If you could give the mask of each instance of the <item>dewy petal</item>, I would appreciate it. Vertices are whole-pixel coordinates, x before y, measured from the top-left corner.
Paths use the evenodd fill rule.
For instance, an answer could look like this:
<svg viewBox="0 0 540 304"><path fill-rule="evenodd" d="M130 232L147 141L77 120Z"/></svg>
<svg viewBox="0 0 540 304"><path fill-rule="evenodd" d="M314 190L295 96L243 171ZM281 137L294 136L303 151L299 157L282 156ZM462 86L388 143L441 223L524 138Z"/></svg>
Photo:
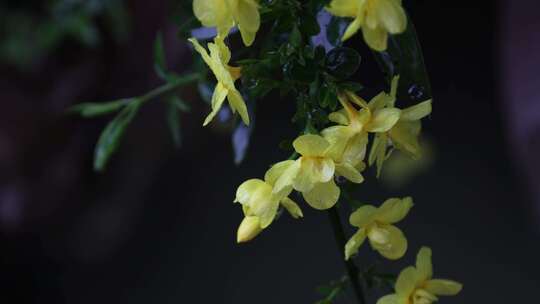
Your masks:
<svg viewBox="0 0 540 304"><path fill-rule="evenodd" d="M404 121L414 121L419 120L427 116L431 113L432 109L432 100L430 99L431 100L427 100L415 105L402 110L400 119Z"/></svg>
<svg viewBox="0 0 540 304"><path fill-rule="evenodd" d="M406 197L402 199L396 198L391 198L385 201L378 209L376 220L383 223L388 224L392 224L400 221L406 216L413 205L412 197Z"/></svg>
<svg viewBox="0 0 540 304"><path fill-rule="evenodd" d="M315 184L313 188L308 192L303 192L303 196L307 203L312 207L319 210L325 210L333 207L336 203L339 197L340 193L340 189L335 183L333 179L328 182Z"/></svg>
<svg viewBox="0 0 540 304"><path fill-rule="evenodd" d="M316 167L316 160L308 157L301 157L296 161L300 163L300 168L298 171L293 183L293 188L300 192L306 192L311 190L316 182L318 182L321 178L320 173Z"/></svg>
<svg viewBox="0 0 540 304"><path fill-rule="evenodd" d="M407 18L404 10L398 2L394 0L378 0L378 4L376 8L376 13L379 21L389 33L395 34L403 32L405 30L407 23Z"/></svg>
<svg viewBox="0 0 540 304"><path fill-rule="evenodd" d="M418 273L418 279L421 281L425 281L431 279L433 274L432 263L432 252L430 248L426 247L422 247L419 251L417 255L416 262L416 266Z"/></svg>
<svg viewBox="0 0 540 304"><path fill-rule="evenodd" d="M318 182L322 182L323 183L327 182L332 179L333 179L335 171L335 164L333 160L329 158L323 158L321 159L317 159L316 162L316 169L319 173L314 176L319 176Z"/></svg>
<svg viewBox="0 0 540 304"><path fill-rule="evenodd" d="M361 18L356 17L350 24L349 24L345 32L342 37L342 41L345 41L351 37L359 30L362 25Z"/></svg>
<svg viewBox="0 0 540 304"><path fill-rule="evenodd" d="M356 17L356 16L358 12L358 5L359 1L357 0L333 0L326 9L328 11L333 15L340 17Z"/></svg>
<svg viewBox="0 0 540 304"><path fill-rule="evenodd" d="M260 222L258 217L254 216L248 216L243 219L240 225L237 232L237 242L240 243L249 241L256 237L262 230L260 226Z"/></svg>
<svg viewBox="0 0 540 304"><path fill-rule="evenodd" d="M458 282L453 281L449 280L437 279L433 279L435 280L430 280L425 283L424 289L430 293L438 296L442 295L443 296L452 296L457 294L461 291L463 286Z"/></svg>
<svg viewBox="0 0 540 304"><path fill-rule="evenodd" d="M364 39L369 47L377 51L382 51L386 50L387 46L388 35L386 31L379 27L372 29L366 26L362 28Z"/></svg>
<svg viewBox="0 0 540 304"><path fill-rule="evenodd" d="M395 294L389 294L391 295L387 295L379 299L376 303L377 304L401 304L403 303L399 301L399 297Z"/></svg>
<svg viewBox="0 0 540 304"><path fill-rule="evenodd" d="M400 117L400 110L396 108L383 108L385 109L380 109L373 112L373 114L369 123L366 127L369 132L386 132L392 128L398 121Z"/></svg>
<svg viewBox="0 0 540 304"><path fill-rule="evenodd" d="M363 243L365 240L366 236L365 229L360 228L349 240L348 240L345 246L345 260L347 260L353 255L357 253L359 248Z"/></svg>
<svg viewBox="0 0 540 304"><path fill-rule="evenodd" d="M272 166L265 174L264 178L265 182L266 182L271 185L274 185L278 179L279 178L283 175L287 168L288 168L296 161L292 160L287 160L285 161L279 162L273 165Z"/></svg>
<svg viewBox="0 0 540 304"><path fill-rule="evenodd" d="M395 287L396 292L399 297L404 297L409 298L409 297L415 289L418 282L417 270L413 266L409 266L400 272L396 282Z"/></svg>
<svg viewBox="0 0 540 304"><path fill-rule="evenodd" d="M301 160L300 159L290 162L283 162L284 169L281 175L276 181L273 188L273 193L279 193L283 191L288 187L292 187L300 171L300 166Z"/></svg>
<svg viewBox="0 0 540 304"><path fill-rule="evenodd" d="M207 116L202 126L206 126L213 119L220 109L229 91L221 84L223 83L218 82L214 90L211 103L212 105L212 109L211 113Z"/></svg>
<svg viewBox="0 0 540 304"><path fill-rule="evenodd" d="M303 156L323 156L325 152L328 148L330 144L323 137L316 135L311 134L307 134L298 137L293 143L293 146L297 152Z"/></svg>
<svg viewBox="0 0 540 304"><path fill-rule="evenodd" d="M298 204L289 198L287 197L286 197L281 200L281 204L290 214L293 218L297 219L303 217L303 214L301 209Z"/></svg>
<svg viewBox="0 0 540 304"><path fill-rule="evenodd" d="M343 153L342 157L341 162L350 164L356 166L364 160L366 154L368 139L368 135L366 132L356 133L349 141L348 144Z"/></svg>
<svg viewBox="0 0 540 304"><path fill-rule="evenodd" d="M407 241L404 235L400 229L392 225L377 225L376 227L372 228L368 231L368 236L371 246L376 250L383 256L391 260L395 260L401 258L405 253L407 249Z"/></svg>
<svg viewBox="0 0 540 304"><path fill-rule="evenodd" d="M344 177L350 181L354 183L361 183L365 180L361 174L355 167L348 163L339 163L337 164L336 165L336 171L339 175Z"/></svg>
<svg viewBox="0 0 540 304"><path fill-rule="evenodd" d="M374 217L375 213L376 215L377 208L371 205L364 205L359 208L352 213L349 218L349 223L354 226L360 228L365 227L373 221Z"/></svg>
<svg viewBox="0 0 540 304"><path fill-rule="evenodd" d="M250 121L247 108L244 100L239 92L239 91L234 88L228 91L228 98L230 105L234 110L238 111L239 114L244 124L249 125Z"/></svg>

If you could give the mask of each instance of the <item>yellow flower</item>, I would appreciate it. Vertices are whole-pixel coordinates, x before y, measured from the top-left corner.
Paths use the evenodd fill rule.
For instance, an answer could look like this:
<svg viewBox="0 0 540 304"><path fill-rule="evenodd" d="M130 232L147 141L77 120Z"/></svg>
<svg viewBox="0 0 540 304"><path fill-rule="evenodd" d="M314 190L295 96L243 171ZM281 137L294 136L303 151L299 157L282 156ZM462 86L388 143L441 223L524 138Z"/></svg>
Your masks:
<svg viewBox="0 0 540 304"><path fill-rule="evenodd" d="M286 209L294 218L298 218L303 217L303 213L298 205L288 197L293 188L289 187L284 187L281 191L273 192L273 186L277 179L281 174L283 170L280 166L274 166L265 173L265 180L255 179L247 180L238 187L235 200L241 204L245 217L238 229L237 236L237 243L244 242L251 240L272 223L276 215L280 205Z"/></svg>
<svg viewBox="0 0 540 304"><path fill-rule="evenodd" d="M418 139L421 129L421 124L420 120L430 114L432 110L432 100L427 100L418 104L401 110L401 114L398 121L391 129L384 133L377 134L373 142L368 159L369 166L376 162L378 175L380 174L384 160L387 158L387 143L390 141L394 147L403 152L416 159L420 157L420 151ZM395 76L392 81L391 92L388 94L382 92L385 96L386 106L394 108L396 99L397 88L399 80L399 76Z"/></svg>
<svg viewBox="0 0 540 304"><path fill-rule="evenodd" d="M193 8L194 14L201 23L207 27L217 27L218 36L225 38L233 26L237 25L242 37L243 42L246 46L250 46L254 41L256 33L260 26L260 17L258 9L258 2L254 0L193 0Z"/></svg>
<svg viewBox="0 0 540 304"><path fill-rule="evenodd" d="M407 16L401 4L401 0L333 0L327 9L330 13L336 16L354 18L344 33L342 40L346 40L356 33L361 27L364 39L371 48L378 51L384 51L387 47L388 34L397 34L405 31L407 24Z"/></svg>
<svg viewBox="0 0 540 304"><path fill-rule="evenodd" d="M379 133L388 131L394 126L399 119L400 115L399 109L391 108L381 108L380 105L385 105L386 101L384 94L379 94L368 103L351 92L344 93L356 104L360 106L361 110L358 110L350 103L345 95L339 93L338 98L343 107L340 111L329 114L329 120L341 124L324 129L321 133L330 143L331 147L329 152L338 164L357 166L364 167L363 160L366 154L366 148L368 140L368 132Z"/></svg>
<svg viewBox="0 0 540 304"><path fill-rule="evenodd" d="M337 202L341 191L334 181L335 164L332 158L328 157L326 153L330 145L323 137L316 135L309 134L300 136L292 144L298 154L302 155L296 160L291 160L283 161L274 165L274 167L279 168L279 174L274 188L274 192L279 192L291 187L302 193L304 198L309 205L316 209L322 210L330 208Z"/></svg>
<svg viewBox="0 0 540 304"><path fill-rule="evenodd" d="M367 237L372 248L376 250L383 256L389 259L393 260L401 258L405 253L407 249L407 241L401 230L391 224L393 224L402 220L408 213L413 204L411 197L407 197L402 199L394 198L388 199L378 208L371 205L364 205L351 214L349 221L351 225L359 228L358 230L345 245L345 259L348 260L352 255L356 253Z"/></svg>
<svg viewBox="0 0 540 304"><path fill-rule="evenodd" d="M412 266L405 268L399 275L395 287L396 293L385 296L378 300L377 304L430 304L437 301L439 296L450 296L458 294L462 288L462 284L454 281L441 279L432 279L433 274L431 256L431 249L427 247L422 247L417 256L416 267Z"/></svg>
<svg viewBox="0 0 540 304"><path fill-rule="evenodd" d="M204 126L208 124L218 112L226 97L234 114L237 110L245 125L249 125L249 118L247 108L244 100L239 91L235 88L234 83L240 76L240 68L236 67L232 67L228 65L231 56L230 51L221 38L216 37L213 43L208 43L208 47L210 54L200 45L196 39L192 38L188 39L193 45L195 49L202 57L205 62L213 72L217 80L217 84L214 90L211 102L212 112L206 118L203 124Z"/></svg>

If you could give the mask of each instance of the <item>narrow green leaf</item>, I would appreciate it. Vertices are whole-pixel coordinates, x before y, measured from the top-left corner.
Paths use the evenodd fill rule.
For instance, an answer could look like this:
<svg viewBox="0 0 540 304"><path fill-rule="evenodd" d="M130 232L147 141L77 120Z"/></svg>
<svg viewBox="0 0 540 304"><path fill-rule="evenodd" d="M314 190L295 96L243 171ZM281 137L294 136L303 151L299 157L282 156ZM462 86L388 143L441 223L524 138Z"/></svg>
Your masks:
<svg viewBox="0 0 540 304"><path fill-rule="evenodd" d="M180 121L179 108L178 104L184 104L176 96L168 100L168 104L166 112L167 124L174 144L177 149L181 147L182 138Z"/></svg>
<svg viewBox="0 0 540 304"><path fill-rule="evenodd" d="M126 99L121 99L116 101L97 103L89 102L91 103L83 103L75 105L69 108L67 112L71 114L73 113L78 114L84 117L94 117L108 114L113 113L119 110L132 101L131 97Z"/></svg>
<svg viewBox="0 0 540 304"><path fill-rule="evenodd" d="M138 101L134 101L124 108L106 127L101 134L96 145L94 153L94 170L100 172L104 170L110 158L117 149L121 138L127 127L134 118L139 108L140 104Z"/></svg>
<svg viewBox="0 0 540 304"><path fill-rule="evenodd" d="M154 44L154 68L157 75L161 78L165 80L168 78L166 70L166 60L162 36L161 32L158 32Z"/></svg>

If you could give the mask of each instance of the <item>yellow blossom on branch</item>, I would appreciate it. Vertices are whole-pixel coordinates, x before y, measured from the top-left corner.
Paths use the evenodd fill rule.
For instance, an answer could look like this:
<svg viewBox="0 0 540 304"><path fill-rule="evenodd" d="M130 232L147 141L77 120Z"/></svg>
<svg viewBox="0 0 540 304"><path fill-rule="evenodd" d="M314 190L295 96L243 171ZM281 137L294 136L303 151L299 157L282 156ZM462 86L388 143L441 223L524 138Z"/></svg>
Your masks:
<svg viewBox="0 0 540 304"><path fill-rule="evenodd" d="M282 171L280 167L273 166L265 175L265 180L255 179L247 180L238 187L235 200L241 204L245 217L238 229L237 236L237 242L245 242L250 240L257 236L261 231L269 226L273 221L281 204L294 218L298 218L303 217L303 213L298 205L287 196L292 191L292 187L286 187L279 192L273 192L273 184Z"/></svg>
<svg viewBox="0 0 540 304"><path fill-rule="evenodd" d="M196 39L190 38L189 40L193 45L195 49L202 57L202 58L212 71L217 80L217 84L214 90L211 102L212 110L205 120L203 125L207 125L215 116L218 112L226 97L233 113L237 111L245 124L249 126L249 118L247 108L244 100L239 91L235 88L234 83L240 76L240 68L236 67L232 67L228 65L231 57L230 51L221 38L216 37L213 43L208 43L208 47L210 54L200 45Z"/></svg>
<svg viewBox="0 0 540 304"><path fill-rule="evenodd" d="M426 247L422 247L417 256L416 267L412 266L405 268L399 275L395 285L395 294L385 296L378 300L377 304L429 304L438 301L438 296L450 296L458 294L462 288L462 284L454 281L442 279L432 279L433 275L432 263L431 259L432 253L430 248Z"/></svg>
<svg viewBox="0 0 540 304"><path fill-rule="evenodd" d="M243 42L246 46L250 46L253 42L260 25L260 15L258 9L258 2L254 0L193 0L193 8L194 14L199 21L206 27L216 27L219 36L225 38L233 26L237 25L242 37Z"/></svg>
<svg viewBox="0 0 540 304"><path fill-rule="evenodd" d="M401 199L395 198L388 199L378 208L371 205L364 205L351 214L349 221L351 225L359 228L358 230L345 245L345 259L348 260L352 255L356 253L367 237L371 247L385 257L392 260L401 258L405 253L407 249L407 241L401 230L391 224L399 222L406 216L413 205L412 199L408 197Z"/></svg>
<svg viewBox="0 0 540 304"><path fill-rule="evenodd" d="M364 39L369 47L377 51L383 51L387 49L388 34L397 34L405 31L407 24L407 17L400 0L332 0L327 9L330 13L336 16L354 18L347 28L342 39L343 41L351 37L361 28Z"/></svg>

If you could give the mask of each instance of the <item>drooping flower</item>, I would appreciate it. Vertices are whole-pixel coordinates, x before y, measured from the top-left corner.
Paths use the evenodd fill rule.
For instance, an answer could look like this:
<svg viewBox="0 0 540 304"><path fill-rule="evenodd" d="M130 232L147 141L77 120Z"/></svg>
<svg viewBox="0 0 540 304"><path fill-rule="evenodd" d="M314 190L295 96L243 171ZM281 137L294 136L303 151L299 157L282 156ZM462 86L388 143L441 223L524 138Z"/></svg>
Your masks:
<svg viewBox="0 0 540 304"><path fill-rule="evenodd" d="M351 225L359 228L357 232L352 236L346 244L345 249L345 259L349 259L352 255L356 253L367 237L372 248L377 251L383 256L389 259L393 260L401 258L405 253L407 249L407 241L402 231L393 225L403 219L408 213L413 204L411 197L407 197L402 199L396 198L391 198L387 200L378 208L371 205L364 205L351 214L349 221Z"/></svg>
<svg viewBox="0 0 540 304"><path fill-rule="evenodd" d="M299 218L304 216L299 206L292 200L288 196L292 190L292 187L285 187L278 192L273 192L273 186L276 180L283 172L283 168L275 165L266 172L264 181L259 179L251 179L246 181L239 186L237 190L235 201L241 203L245 217L238 229L237 236L237 242L245 242L250 240L257 236L261 231L269 226L273 221L280 205L286 209L294 218Z"/></svg>
<svg viewBox="0 0 540 304"><path fill-rule="evenodd" d="M343 41L351 37L361 28L364 39L371 48L378 51L383 51L387 49L388 34L397 34L405 31L407 24L407 16L401 4L401 0L332 0L327 9L330 13L336 16L354 18L346 30L342 39Z"/></svg>
<svg viewBox="0 0 540 304"><path fill-rule="evenodd" d="M452 296L458 294L462 288L462 284L454 281L442 279L432 279L433 275L432 264L431 258L432 254L431 249L427 247L422 247L417 256L416 267L412 266L406 267L399 275L395 287L396 293L385 296L378 300L377 304L429 304L438 301L438 296Z"/></svg>
<svg viewBox="0 0 540 304"><path fill-rule="evenodd" d="M420 157L420 149L418 139L421 129L421 119L430 114L432 110L432 102L431 99L401 110L401 114L394 126L386 132L377 134L374 139L370 152L368 160L369 165L376 164L378 174L380 174L384 160L387 158L387 145L390 139L391 144L397 149L416 159ZM384 99L387 107L395 107L396 96L397 88L399 80L399 76L395 76L392 81L391 90L390 94L380 93L385 95Z"/></svg>
<svg viewBox="0 0 540 304"><path fill-rule="evenodd" d="M200 45L196 39L192 38L188 39L193 45L195 49L202 57L204 61L212 71L217 80L217 84L214 90L211 102L212 109L211 113L207 116L203 124L205 126L211 121L218 112L226 97L233 113L237 111L245 124L249 126L249 116L245 102L239 91L235 88L234 83L240 76L240 67L232 67L228 65L231 55L230 51L221 38L216 37L213 43L208 43L208 47L210 54Z"/></svg>
<svg viewBox="0 0 540 304"><path fill-rule="evenodd" d="M237 25L243 41L246 46L250 46L253 42L260 25L260 17L258 9L258 2L255 0L193 0L193 8L194 14L199 21L206 27L216 27L219 36L225 38L233 26Z"/></svg>

